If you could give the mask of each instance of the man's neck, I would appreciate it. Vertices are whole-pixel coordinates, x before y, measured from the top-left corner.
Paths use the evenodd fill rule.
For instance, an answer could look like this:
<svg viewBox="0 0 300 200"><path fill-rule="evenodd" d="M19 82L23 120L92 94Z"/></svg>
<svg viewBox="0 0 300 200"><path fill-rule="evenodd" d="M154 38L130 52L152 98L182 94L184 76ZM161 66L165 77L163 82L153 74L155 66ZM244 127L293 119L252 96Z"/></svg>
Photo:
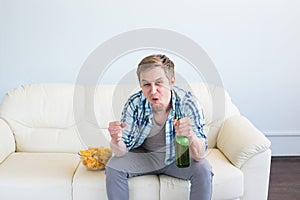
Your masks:
<svg viewBox="0 0 300 200"><path fill-rule="evenodd" d="M160 125L164 124L167 120L170 110L171 109L166 109L168 110L162 110L154 112L153 116L155 121L158 125Z"/></svg>

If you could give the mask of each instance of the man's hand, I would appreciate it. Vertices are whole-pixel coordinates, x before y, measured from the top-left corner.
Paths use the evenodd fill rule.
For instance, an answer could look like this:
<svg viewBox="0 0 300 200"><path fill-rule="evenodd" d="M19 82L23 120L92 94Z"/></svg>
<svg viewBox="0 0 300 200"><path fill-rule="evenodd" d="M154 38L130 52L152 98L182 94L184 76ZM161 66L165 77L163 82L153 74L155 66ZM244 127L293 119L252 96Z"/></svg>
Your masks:
<svg viewBox="0 0 300 200"><path fill-rule="evenodd" d="M192 130L192 125L190 119L191 118L186 117L185 118L177 119L173 120L173 124L175 128L176 134L178 136L185 136L189 138L189 139L194 135L195 135Z"/></svg>
<svg viewBox="0 0 300 200"><path fill-rule="evenodd" d="M192 129L192 124L189 118L187 117L183 118L182 118L179 120L177 119L173 121L173 124L175 128L176 134L176 136L185 136L189 139L190 145L190 153L193 158L196 162L198 162L202 159L204 155L206 150L205 145L205 140L203 139L198 138Z"/></svg>
<svg viewBox="0 0 300 200"><path fill-rule="evenodd" d="M111 138L114 143L117 143L122 140L122 136L124 131L124 127L127 125L124 123L122 123L118 121L113 121L115 122L110 122L109 125L108 130L110 134Z"/></svg>
<svg viewBox="0 0 300 200"><path fill-rule="evenodd" d="M111 145L112 150L116 156L123 156L126 152L126 146L122 139L123 131L124 133L124 127L127 125L124 123L122 123L118 121L113 121L115 122L110 122L109 125L108 130L110 134L111 138L110 147Z"/></svg>

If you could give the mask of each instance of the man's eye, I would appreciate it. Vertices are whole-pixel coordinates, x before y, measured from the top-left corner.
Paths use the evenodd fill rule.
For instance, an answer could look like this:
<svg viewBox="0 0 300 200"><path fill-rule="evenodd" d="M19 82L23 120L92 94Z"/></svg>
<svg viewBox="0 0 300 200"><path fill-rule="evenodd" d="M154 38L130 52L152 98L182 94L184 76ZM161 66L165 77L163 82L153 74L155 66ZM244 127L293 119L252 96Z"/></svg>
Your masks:
<svg viewBox="0 0 300 200"><path fill-rule="evenodd" d="M142 85L145 87L149 87L151 85L148 83Z"/></svg>
<svg viewBox="0 0 300 200"><path fill-rule="evenodd" d="M162 85L163 82L162 81L158 81L157 80L156 85Z"/></svg>

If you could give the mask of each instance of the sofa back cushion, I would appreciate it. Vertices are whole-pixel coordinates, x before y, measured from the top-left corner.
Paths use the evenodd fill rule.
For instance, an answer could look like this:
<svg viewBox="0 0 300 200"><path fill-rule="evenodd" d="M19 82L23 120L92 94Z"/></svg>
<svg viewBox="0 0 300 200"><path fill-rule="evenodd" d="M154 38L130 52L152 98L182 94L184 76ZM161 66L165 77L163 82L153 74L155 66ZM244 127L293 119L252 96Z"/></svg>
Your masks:
<svg viewBox="0 0 300 200"><path fill-rule="evenodd" d="M16 147L17 151L38 152L77 152L81 147L81 143L76 130L76 124L79 123L74 120L73 109L73 103L74 86L67 84L31 84L33 85L22 86L10 91L4 96L3 101L0 107L0 115L9 125L15 135Z"/></svg>
<svg viewBox="0 0 300 200"><path fill-rule="evenodd" d="M192 91L199 100L201 106L202 106L206 123L205 129L208 139L208 146L211 148L215 147L216 145L219 130L223 124L224 120L234 115L238 115L240 114L236 106L232 102L230 97L226 90L222 87L211 85L204 83L190 83L181 86L188 90Z"/></svg>

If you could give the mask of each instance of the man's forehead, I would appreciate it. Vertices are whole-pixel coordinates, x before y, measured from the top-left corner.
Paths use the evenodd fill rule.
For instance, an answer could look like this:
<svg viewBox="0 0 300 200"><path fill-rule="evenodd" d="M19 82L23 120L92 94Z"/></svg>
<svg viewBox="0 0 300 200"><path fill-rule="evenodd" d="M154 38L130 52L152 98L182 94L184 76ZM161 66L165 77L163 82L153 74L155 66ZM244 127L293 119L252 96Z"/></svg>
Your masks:
<svg viewBox="0 0 300 200"><path fill-rule="evenodd" d="M152 68L142 71L140 75L142 79L143 78L147 78L150 77L157 78L162 77L162 78L166 77L166 75L164 69L163 69L160 67L156 67Z"/></svg>

